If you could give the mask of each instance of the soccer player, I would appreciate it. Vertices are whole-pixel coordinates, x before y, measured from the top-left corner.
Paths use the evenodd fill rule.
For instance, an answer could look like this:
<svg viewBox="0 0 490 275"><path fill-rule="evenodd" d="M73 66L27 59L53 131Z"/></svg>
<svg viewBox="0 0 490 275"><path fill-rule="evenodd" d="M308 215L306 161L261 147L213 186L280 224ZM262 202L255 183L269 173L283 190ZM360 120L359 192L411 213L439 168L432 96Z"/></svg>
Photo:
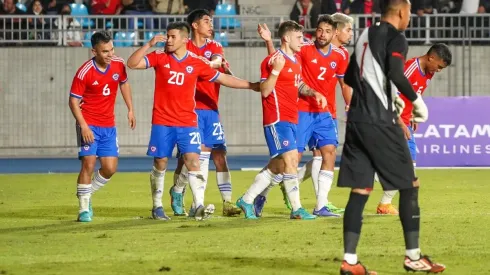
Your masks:
<svg viewBox="0 0 490 275"><path fill-rule="evenodd" d="M223 208L222 212L224 216L233 216L241 214L241 210L232 203L232 193L231 176L226 159L226 150L225 137L219 114L218 107L219 94L220 84L199 80L196 87L196 112L198 116L198 125L202 141L200 159L200 165L205 181L205 186L207 185L209 166L209 159L212 158L216 168L216 181L222 197L223 203ZM192 37L187 44L187 49L195 54L203 57L210 61L210 67L217 69L222 69L223 58L224 54L221 44L213 40L213 27L211 15L207 10L199 9L191 12L187 18L187 23L191 26L192 32ZM171 205L175 215L179 216L186 215L183 202L183 197L184 189L188 181L187 173L186 169L183 165L183 161L179 161L176 172L180 172L175 177L174 186L170 189L171 201Z"/></svg>
<svg viewBox="0 0 490 275"><path fill-rule="evenodd" d="M123 59L114 55L114 47L110 33L103 31L93 33L91 39L93 58L85 62L77 71L72 83L70 92L69 105L71 111L76 120L77 134L77 140L79 148L79 158L81 162L81 168L77 182L77 196L79 200L79 207L78 222L91 222L93 214L91 200L91 195L107 184L110 179L117 169L119 151L114 113L115 101L119 86L128 110L128 119L130 128L134 129L136 125L132 101L131 91ZM98 156L102 167L92 176Z"/></svg>
<svg viewBox="0 0 490 275"><path fill-rule="evenodd" d="M449 48L444 43L439 43L432 45L426 54L422 56L413 58L407 61L404 68L405 74L414 89L418 94L422 95L436 72L439 72L451 64L452 60L452 54ZM402 94L399 95L405 107L399 118L399 122L405 134L413 163L414 167L416 167L416 159L417 151L414 133L417 129L418 123L412 121L412 113L413 107L410 101ZM398 211L392 204L392 200L398 191L395 190L385 191L377 208L377 214L381 214L398 215Z"/></svg>
<svg viewBox="0 0 490 275"><path fill-rule="evenodd" d="M340 215L333 212L328 208L338 209L328 202L328 195L333 181L334 169L338 139L337 128L332 117L330 108L326 109L319 108L315 101L303 96L299 99L299 117L297 146L300 160L307 144L311 149L318 148L316 152L320 160L321 166L314 176L314 188L317 199L317 204L312 214L323 217L339 217ZM335 104L331 104L330 100L335 101L335 86L338 78L342 78L348 63L343 51L330 43L336 31L336 25L330 15L323 15L318 19L316 33L316 42L304 45L299 53L302 63L303 76L306 84L330 99L327 103L335 108ZM270 33L266 25L258 26L258 32L265 41L269 52L273 51ZM260 214L265 201L265 197L271 188L267 188L255 201L256 216ZM287 195L283 194L287 205L289 205ZM284 192L284 188L280 188Z"/></svg>
<svg viewBox="0 0 490 275"><path fill-rule="evenodd" d="M201 150L201 140L198 125L198 118L195 112L195 89L198 79L219 83L228 87L259 90L259 83L253 83L221 73L211 68L209 62L187 50L186 46L189 38L190 28L186 22L176 22L168 25L167 30L167 39L162 35L156 35L146 44L133 53L128 60L128 67L132 69L142 69L155 68L155 88L151 135L148 148L147 155L154 157L153 167L150 178L153 203L152 215L154 219L163 220L169 220L162 207L162 194L164 186L164 180L168 159L172 154L173 148L177 145L178 149L183 155L184 163L188 170L189 183L193 194L193 199L195 207L191 209L189 216L199 220L205 219L214 212L214 205L204 206L204 177L200 170L199 157ZM158 43L166 41L165 51L158 50L145 54L149 49Z"/></svg>
<svg viewBox="0 0 490 275"><path fill-rule="evenodd" d="M278 32L282 42L279 50L266 57L261 64L261 88L263 112L263 122L265 138L270 152L271 159L266 167L256 176L253 184L242 197L238 199L237 204L243 211L246 219L257 219L254 207L254 199L270 185L278 174L283 174L283 180L292 209L290 219L316 219L315 215L309 214L302 206L300 200L297 173L298 153L296 124L298 123L298 94L309 97L313 97L316 104L315 108L322 110L326 107L326 98L320 93L314 90L302 81L301 61L296 54L301 50L303 35L303 27L293 21L285 21L280 26Z"/></svg>
<svg viewBox="0 0 490 275"><path fill-rule="evenodd" d="M345 76L345 83L354 89L346 126L346 137L341 158L338 186L352 188L345 211L343 223L344 245L344 259L341 265L340 273L353 275L376 274L367 270L358 260L356 250L360 236L364 208L373 187L374 172L378 173L383 190L400 190L400 218L403 229L406 249L404 267L407 271L442 272L446 267L431 261L428 257L421 254L419 243L420 215L418 200L419 180L415 176L410 154L403 131L397 122L397 114L395 110L393 84L413 105L413 121L424 122L428 117L427 107L420 96L416 94L403 72L404 60L408 50L407 40L401 32L405 30L409 23L411 5L409 0L384 0L381 6L382 10L381 21L363 31L355 45L354 51Z"/></svg>

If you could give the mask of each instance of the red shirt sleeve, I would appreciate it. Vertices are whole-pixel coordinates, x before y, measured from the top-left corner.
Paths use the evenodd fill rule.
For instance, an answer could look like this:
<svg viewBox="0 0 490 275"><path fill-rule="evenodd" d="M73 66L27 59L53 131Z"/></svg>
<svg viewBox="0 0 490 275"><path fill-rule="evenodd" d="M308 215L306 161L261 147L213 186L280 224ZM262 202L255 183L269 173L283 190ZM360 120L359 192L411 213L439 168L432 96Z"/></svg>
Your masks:
<svg viewBox="0 0 490 275"><path fill-rule="evenodd" d="M160 63L165 54L166 53L160 50L156 50L146 55L144 58L146 62L146 68L156 67Z"/></svg>
<svg viewBox="0 0 490 275"><path fill-rule="evenodd" d="M339 52L338 57L339 55L339 65L337 66L336 75L339 78L343 78L347 69L348 65L348 58L344 55L346 54L340 54Z"/></svg>
<svg viewBox="0 0 490 275"><path fill-rule="evenodd" d="M215 56L218 56L224 58L224 53L222 45L219 42L213 41L213 45L211 59Z"/></svg>
<svg viewBox="0 0 490 275"><path fill-rule="evenodd" d="M219 77L220 73L220 72L210 67L209 63L207 63L203 60L201 59L197 59L198 65L196 69L199 71L199 78L205 81L213 82Z"/></svg>
<svg viewBox="0 0 490 275"><path fill-rule="evenodd" d="M125 64L123 63L121 63L121 68L122 66L121 70L120 83L122 84L127 82L128 81L128 77Z"/></svg>
<svg viewBox="0 0 490 275"><path fill-rule="evenodd" d="M78 76L78 71L72 82L72 84L70 92L70 96L73 97L80 99L82 98L86 89L86 85L84 80L80 79Z"/></svg>
<svg viewBox="0 0 490 275"><path fill-rule="evenodd" d="M261 80L259 81L264 82L268 78L271 72L271 65L269 64L270 58L270 56L268 56L262 61L261 66Z"/></svg>

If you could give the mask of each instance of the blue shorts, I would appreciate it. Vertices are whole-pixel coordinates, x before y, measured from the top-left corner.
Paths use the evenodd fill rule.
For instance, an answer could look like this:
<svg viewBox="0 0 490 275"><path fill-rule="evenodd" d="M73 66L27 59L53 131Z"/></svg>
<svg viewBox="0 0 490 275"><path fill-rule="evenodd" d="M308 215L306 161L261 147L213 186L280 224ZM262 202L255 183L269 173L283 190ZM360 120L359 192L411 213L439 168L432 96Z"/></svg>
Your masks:
<svg viewBox="0 0 490 275"><path fill-rule="evenodd" d="M408 129L409 129L411 134L411 138L408 141L408 145L412 160L413 160L414 163L416 160L417 153L417 149L415 140L413 128L409 125L407 125Z"/></svg>
<svg viewBox="0 0 490 275"><path fill-rule="evenodd" d="M297 125L292 123L280 121L272 125L266 126L264 128L264 133L266 141L270 154L271 158L273 158L289 151L296 150L297 148L296 137Z"/></svg>
<svg viewBox="0 0 490 275"><path fill-rule="evenodd" d="M89 126L93 133L94 137L94 142L90 144L83 142L81 133L81 129L79 125L77 125L77 145L79 148L79 152L78 154L79 158L86 156L109 157L119 157L119 148L118 143L117 132L116 127L111 127Z"/></svg>
<svg viewBox="0 0 490 275"><path fill-rule="evenodd" d="M299 112L299 119L297 140L298 152L303 153L307 145L308 145L310 149L315 148L320 148L327 145L331 145L338 146L338 136L337 129L331 114L327 112L321 113Z"/></svg>
<svg viewBox="0 0 490 275"><path fill-rule="evenodd" d="M200 154L201 150L201 140L198 128L194 127L178 127L174 126L152 125L151 131L151 135L147 153L147 155L157 158L162 158L171 157L173 150L176 144L178 149L182 154L191 153L195 153Z"/></svg>
<svg viewBox="0 0 490 275"><path fill-rule="evenodd" d="M209 148L216 149L226 149L225 137L219 114L218 110L196 110L198 117L198 125L200 132L202 140L202 144Z"/></svg>

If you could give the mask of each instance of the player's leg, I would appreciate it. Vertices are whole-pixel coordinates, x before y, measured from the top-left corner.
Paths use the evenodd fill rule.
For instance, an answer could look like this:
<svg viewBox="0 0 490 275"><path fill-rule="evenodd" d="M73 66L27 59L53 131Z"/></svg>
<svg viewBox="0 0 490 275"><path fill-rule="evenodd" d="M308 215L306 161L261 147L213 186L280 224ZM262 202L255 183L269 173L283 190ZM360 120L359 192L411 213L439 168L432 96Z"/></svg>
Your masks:
<svg viewBox="0 0 490 275"><path fill-rule="evenodd" d="M178 161L176 169L174 173L173 181L173 185L169 191L171 199L171 207L173 211L175 216L187 216L184 200L185 194L185 190L188 182L187 169L184 164L183 155L177 150L177 154L176 157Z"/></svg>
<svg viewBox="0 0 490 275"><path fill-rule="evenodd" d="M339 173L338 186L351 188L348 202L344 214L343 225L344 258L341 266L340 273L345 275L350 274L371 274L367 270L358 260L356 252L360 236L362 224L362 214L366 203L373 186L374 170L370 159L364 145L365 141L362 135L359 135L358 126L352 122L347 122L346 131L346 135L342 153Z"/></svg>
<svg viewBox="0 0 490 275"><path fill-rule="evenodd" d="M81 222L90 222L92 219L91 200L92 188L91 179L93 174L97 159L96 155L98 143L99 138L97 129L95 127L89 126L92 131L94 135L94 142L90 144L84 143L81 136L81 132L79 127L77 124L77 144L79 147L79 152L78 156L81 161L81 167L80 172L78 176L77 183L77 197L79 201L79 211L77 220Z"/></svg>
<svg viewBox="0 0 490 275"><path fill-rule="evenodd" d="M400 195L399 214L404 234L406 251L406 255L404 263L404 268L410 271L441 272L446 268L442 265L431 262L429 258L421 254L419 243L420 219L420 211L418 203L418 192L419 182L415 175L411 156L402 129L395 125L391 126L378 126L372 127L380 133L371 142L371 146L367 149L372 157L373 164L384 190L400 190Z"/></svg>
<svg viewBox="0 0 490 275"><path fill-rule="evenodd" d="M189 212L189 216L199 220L207 219L210 215L214 213L215 208L213 204L205 205L204 203L206 183L202 170L200 158L201 152L201 140L199 128L189 127L174 127L177 131L177 144L179 151L184 155L184 162L188 172L189 185L193 194L193 206Z"/></svg>
<svg viewBox="0 0 490 275"><path fill-rule="evenodd" d="M307 112L299 112L299 115L297 129L297 134L296 138L298 157L297 161L299 162L310 138L311 138L313 132L314 118L314 114ZM289 202L284 182L280 184L282 195L283 193L283 199L288 209L292 209L290 201ZM300 183L299 178L298 181Z"/></svg>
<svg viewBox="0 0 490 275"><path fill-rule="evenodd" d="M231 202L232 198L232 193L231 174L227 163L226 154L226 144L220 144L213 148L211 156L215 165L216 169L216 181L223 200L223 216L235 216L241 214L241 209Z"/></svg>
<svg viewBox="0 0 490 275"><path fill-rule="evenodd" d="M263 209L267 200L267 196L270 191L274 187L278 185L283 182L283 174L281 173L276 173L272 179L272 181L254 200L254 206L255 214L257 217L261 217ZM278 164L282 166L283 166L283 162L279 160ZM279 170L283 170L283 168L279 168ZM276 170L272 170L270 171L274 171Z"/></svg>
<svg viewBox="0 0 490 275"><path fill-rule="evenodd" d="M164 187L164 182L168 159L168 158L172 156L172 152L176 142L177 136L174 128L160 125L152 125L151 131L151 135L147 153L147 155L154 158L152 170L150 174L150 184L153 204L152 213L152 218L159 220L168 220L170 219L165 213L163 208L162 199Z"/></svg>

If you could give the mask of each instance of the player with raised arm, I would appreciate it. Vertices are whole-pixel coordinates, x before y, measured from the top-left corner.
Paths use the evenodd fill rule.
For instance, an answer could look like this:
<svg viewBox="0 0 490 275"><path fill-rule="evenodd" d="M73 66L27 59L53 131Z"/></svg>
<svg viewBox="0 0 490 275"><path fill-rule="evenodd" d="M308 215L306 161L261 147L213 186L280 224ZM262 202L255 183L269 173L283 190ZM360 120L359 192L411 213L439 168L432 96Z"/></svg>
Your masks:
<svg viewBox="0 0 490 275"><path fill-rule="evenodd" d="M78 222L91 222L93 215L91 200L91 195L101 188L105 186L117 169L119 150L114 112L118 86L128 109L128 117L129 125L133 130L136 125L132 102L131 89L126 72L126 68L123 59L114 55L114 47L110 33L103 31L93 33L91 39L93 58L85 62L77 71L73 80L70 92L69 107L76 121L77 133L77 141L79 148L79 158L81 162L81 168L77 182L77 196L79 200L79 207ZM101 168L93 174L98 156Z"/></svg>
<svg viewBox="0 0 490 275"><path fill-rule="evenodd" d="M220 84L199 80L196 87L196 112L198 116L198 125L202 140L200 159L200 165L205 181L205 186L207 185L209 166L209 159L212 158L216 168L216 177L217 185L222 197L223 203L223 208L222 212L224 216L233 216L241 214L241 210L232 203L232 193L231 176L226 159L226 150L225 137L219 114L218 105ZM211 67L217 69L222 69L224 53L221 44L213 40L213 27L211 15L207 10L199 9L191 12L187 17L187 22L191 27L192 38L187 42L187 49L195 54L204 58L209 61ZM182 158L179 159L174 185L170 190L171 200L171 205L175 215L179 216L186 215L183 200L184 189L188 181L187 170L183 164Z"/></svg>
<svg viewBox="0 0 490 275"><path fill-rule="evenodd" d="M452 60L452 54L448 46L442 43L438 43L431 46L427 53L422 56L413 58L407 61L404 68L405 77L407 77L413 88L418 94L422 95L436 72L439 72L451 64ZM413 163L416 168L416 159L417 151L414 133L417 129L418 123L412 121L412 113L413 107L411 102L402 93L398 96L403 102L404 108L399 118L399 122L405 134ZM398 190L389 190L385 191L377 208L377 214L399 215L398 211L392 204L392 200Z"/></svg>
<svg viewBox="0 0 490 275"><path fill-rule="evenodd" d="M214 205L204 206L204 178L200 169L199 156L201 149L201 140L198 125L198 118L195 112L195 89L198 79L219 83L224 86L241 89L259 89L259 83L253 83L224 74L212 69L207 61L187 50L186 46L189 38L190 28L186 22L176 22L168 25L167 30L167 39L162 35L156 35L146 44L133 53L128 60L128 67L132 69L144 69L153 68L155 72L155 88L151 134L147 154L154 158L153 167L150 177L150 181L153 203L152 215L154 219L163 220L169 220L163 209L162 199L164 180L168 159L172 154L173 148L177 145L178 149L183 155L183 159L188 171L189 182L193 195L193 202L195 207L191 209L191 216L198 220L205 219L214 212ZM149 49L158 43L166 41L166 51L157 50L146 54Z"/></svg>
<svg viewBox="0 0 490 275"><path fill-rule="evenodd" d="M319 108L315 101L301 95L299 102L299 118L297 140L298 151L300 160L307 145L310 145L310 149L317 148L321 162L321 166L314 177L314 188L317 199L317 204L312 214L324 217L336 217L340 216L329 209L328 194L332 186L338 139L337 128L329 109ZM316 42L303 45L298 55L301 59L303 77L306 84L328 98L332 98L331 93L335 94L335 86L338 78L342 78L348 63L343 51L330 43L336 31L336 25L330 15L323 15L318 19L316 33ZM255 202L256 215L260 216L267 194L272 185L259 195ZM273 49L269 31L266 26L259 25L258 32L268 45L269 54ZM282 187L285 204L290 204Z"/></svg>
<svg viewBox="0 0 490 275"><path fill-rule="evenodd" d="M271 159L266 167L256 176L253 184L242 197L238 199L237 204L243 211L246 219L257 219L254 207L254 201L260 193L266 189L277 175L282 174L284 183L292 209L290 219L316 219L315 215L309 214L302 206L300 201L297 174L298 152L297 140L298 106L298 95L311 97L318 109L323 110L327 105L325 97L305 84L302 79L301 59L295 54L300 51L303 40L303 27L293 21L285 21L280 26L278 32L281 39L281 48L264 59L261 65L261 86L263 114L263 122L265 138L270 152Z"/></svg>
<svg viewBox="0 0 490 275"><path fill-rule="evenodd" d="M358 260L356 250L360 236L364 208L373 187L374 172L378 173L383 190L400 190L400 218L404 235L406 252L403 266L405 270L437 273L446 270L443 265L432 262L428 257L421 254L419 243L420 219L420 211L418 203L419 180L415 175L408 146L402 129L399 125L395 106L396 88L413 104L413 121L424 122L428 117L428 110L420 95L415 92L404 74L404 62L408 49L408 44L402 32L407 28L410 18L410 0L384 0L381 5L382 13L380 22L364 30L356 43L345 77L345 83L354 89L348 115L346 129L346 137L341 158L338 186L351 188L350 196L345 211L343 223L344 247L344 258L340 270L341 274L357 275L376 274L376 272L368 271Z"/></svg>

